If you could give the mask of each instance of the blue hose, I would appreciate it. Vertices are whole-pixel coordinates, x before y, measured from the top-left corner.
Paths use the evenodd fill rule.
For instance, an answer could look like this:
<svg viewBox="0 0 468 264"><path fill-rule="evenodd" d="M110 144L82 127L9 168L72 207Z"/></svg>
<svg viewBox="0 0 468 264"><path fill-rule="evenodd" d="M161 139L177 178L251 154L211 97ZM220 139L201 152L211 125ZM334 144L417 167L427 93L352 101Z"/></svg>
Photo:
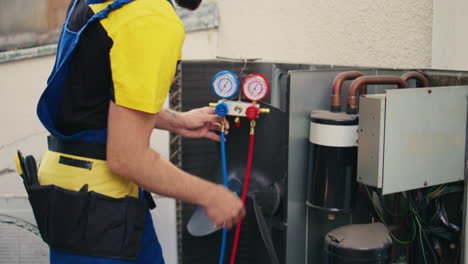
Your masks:
<svg viewBox="0 0 468 264"><path fill-rule="evenodd" d="M222 169L223 181L223 185L227 188L228 188L228 184L227 167L226 162L225 141L225 135L224 131L221 131L220 135L221 153ZM219 264L223 264L224 262L225 251L226 247L227 233L227 229L223 228L222 238L222 242L220 251Z"/></svg>

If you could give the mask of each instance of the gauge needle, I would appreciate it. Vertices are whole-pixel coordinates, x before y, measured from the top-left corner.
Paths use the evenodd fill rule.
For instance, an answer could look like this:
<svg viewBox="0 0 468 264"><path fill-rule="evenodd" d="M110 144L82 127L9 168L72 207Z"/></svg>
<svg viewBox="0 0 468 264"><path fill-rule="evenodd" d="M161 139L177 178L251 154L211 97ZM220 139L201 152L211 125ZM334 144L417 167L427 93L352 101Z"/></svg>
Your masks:
<svg viewBox="0 0 468 264"><path fill-rule="evenodd" d="M258 84L256 84L254 88L254 91L257 91Z"/></svg>

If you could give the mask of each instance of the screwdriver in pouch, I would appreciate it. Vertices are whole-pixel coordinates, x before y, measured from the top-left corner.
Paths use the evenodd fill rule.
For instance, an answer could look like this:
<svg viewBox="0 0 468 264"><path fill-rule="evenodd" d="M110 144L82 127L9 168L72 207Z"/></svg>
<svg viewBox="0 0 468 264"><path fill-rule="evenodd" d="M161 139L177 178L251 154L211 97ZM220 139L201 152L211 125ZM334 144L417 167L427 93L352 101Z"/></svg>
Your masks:
<svg viewBox="0 0 468 264"><path fill-rule="evenodd" d="M17 168L18 173L23 180L24 185L26 188L29 184L27 173L24 161L24 159L22 154L18 149L17 154L15 157L15 160Z"/></svg>
<svg viewBox="0 0 468 264"><path fill-rule="evenodd" d="M35 158L31 155L27 155L25 159L25 166L27 171L29 183L31 185L36 185L38 184L37 165Z"/></svg>

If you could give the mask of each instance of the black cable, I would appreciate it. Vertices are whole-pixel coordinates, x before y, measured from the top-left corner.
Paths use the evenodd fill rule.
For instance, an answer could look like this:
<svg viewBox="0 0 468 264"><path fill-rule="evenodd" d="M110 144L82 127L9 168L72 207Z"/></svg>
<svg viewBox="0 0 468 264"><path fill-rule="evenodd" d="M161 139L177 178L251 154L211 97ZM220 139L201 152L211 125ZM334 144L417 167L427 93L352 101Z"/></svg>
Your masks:
<svg viewBox="0 0 468 264"><path fill-rule="evenodd" d="M416 210L414 211L415 217L416 217L420 220L421 224L421 231L424 239L430 250L431 254L435 261L435 263L438 263L438 259L435 254L433 247L428 238L425 230L423 227L424 222L419 213L418 210ZM412 207L416 207L415 202L411 194L407 195L408 198L410 203L414 206ZM420 242L423 243L423 241Z"/></svg>
<svg viewBox="0 0 468 264"><path fill-rule="evenodd" d="M393 241L397 242L398 244L405 245L409 245L413 243L416 235L416 232L413 224L413 239L412 237L411 241L403 241L394 236L392 232L389 229L389 227L386 222L383 216L380 211L377 207L372 199L372 196L368 189L366 185L363 185L368 195L369 201L372 205L374 209L375 212L382 222L385 225L389 232L388 232L390 236L391 236Z"/></svg>
<svg viewBox="0 0 468 264"><path fill-rule="evenodd" d="M448 228L453 231L460 232L461 230L461 228L455 224L450 222L450 220L447 214L446 205L445 200L446 202L446 198L442 198L436 199L436 201L440 201L440 215L439 219L442 223L444 225Z"/></svg>
<svg viewBox="0 0 468 264"><path fill-rule="evenodd" d="M435 263L439 263L438 259L434 251L432 244L429 240L427 235L423 227L422 231L423 237L426 242L427 245L429 246L431 254L435 261Z"/></svg>
<svg viewBox="0 0 468 264"><path fill-rule="evenodd" d="M420 246L422 253L425 243L429 248L431 256L435 263L439 263L444 259L440 259L433 246L432 239L441 239L447 243L453 243L460 235L456 225L448 221L448 219L445 207L446 199L446 195L456 191L447 191L447 187L436 192L430 197L424 194L419 190L406 192L406 197L409 207L413 207L413 211L408 208L408 213L406 214L402 213L396 214L387 208L382 197L379 193L378 198L384 213L391 217L402 217L402 224L405 226L411 225L412 221L418 220L421 230L422 240L415 244ZM454 258L455 253L449 255L451 255L450 259ZM455 190L459 192L461 190L457 189Z"/></svg>
<svg viewBox="0 0 468 264"><path fill-rule="evenodd" d="M384 197L380 194L378 194L379 201L384 212L391 216L392 217L401 217L401 214L396 214L387 209L384 205L383 198Z"/></svg>
<svg viewBox="0 0 468 264"><path fill-rule="evenodd" d="M457 239L458 236L453 234L452 232L448 232L444 227L430 226L426 228L426 234L430 235L428 236L433 236L439 239L441 239L445 241L446 242L450 243Z"/></svg>

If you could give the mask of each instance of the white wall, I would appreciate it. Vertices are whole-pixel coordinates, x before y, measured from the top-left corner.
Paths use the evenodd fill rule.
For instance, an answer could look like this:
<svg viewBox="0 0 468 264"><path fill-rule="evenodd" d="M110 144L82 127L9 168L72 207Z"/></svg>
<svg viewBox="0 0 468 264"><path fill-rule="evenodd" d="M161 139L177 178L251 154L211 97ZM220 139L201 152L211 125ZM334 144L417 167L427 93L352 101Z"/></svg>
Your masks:
<svg viewBox="0 0 468 264"><path fill-rule="evenodd" d="M296 62L319 64L395 67L411 67L426 68L431 66L432 16L432 0L352 0L291 0L287 1L271 0L208 0L205 2L216 2L219 8L220 24L219 29L187 34L184 50L184 59L205 59L217 56L234 57L261 57L265 61Z"/></svg>
<svg viewBox="0 0 468 264"><path fill-rule="evenodd" d="M468 16L466 15L468 11L468 1L464 0L434 0L433 32L432 51L432 68L441 69L464 70L468 70L468 36L467 32L468 22Z"/></svg>
<svg viewBox="0 0 468 264"><path fill-rule="evenodd" d="M25 196L24 188L16 173L16 167L14 161L14 157L17 149L22 150L24 154L32 154L36 157L40 158L46 147L46 133L36 117L35 111L38 99L45 86L46 80L51 70L54 60L53 56L44 57L0 64L0 123L2 128L0 131L0 171L12 170L12 172L0 175L0 196Z"/></svg>

